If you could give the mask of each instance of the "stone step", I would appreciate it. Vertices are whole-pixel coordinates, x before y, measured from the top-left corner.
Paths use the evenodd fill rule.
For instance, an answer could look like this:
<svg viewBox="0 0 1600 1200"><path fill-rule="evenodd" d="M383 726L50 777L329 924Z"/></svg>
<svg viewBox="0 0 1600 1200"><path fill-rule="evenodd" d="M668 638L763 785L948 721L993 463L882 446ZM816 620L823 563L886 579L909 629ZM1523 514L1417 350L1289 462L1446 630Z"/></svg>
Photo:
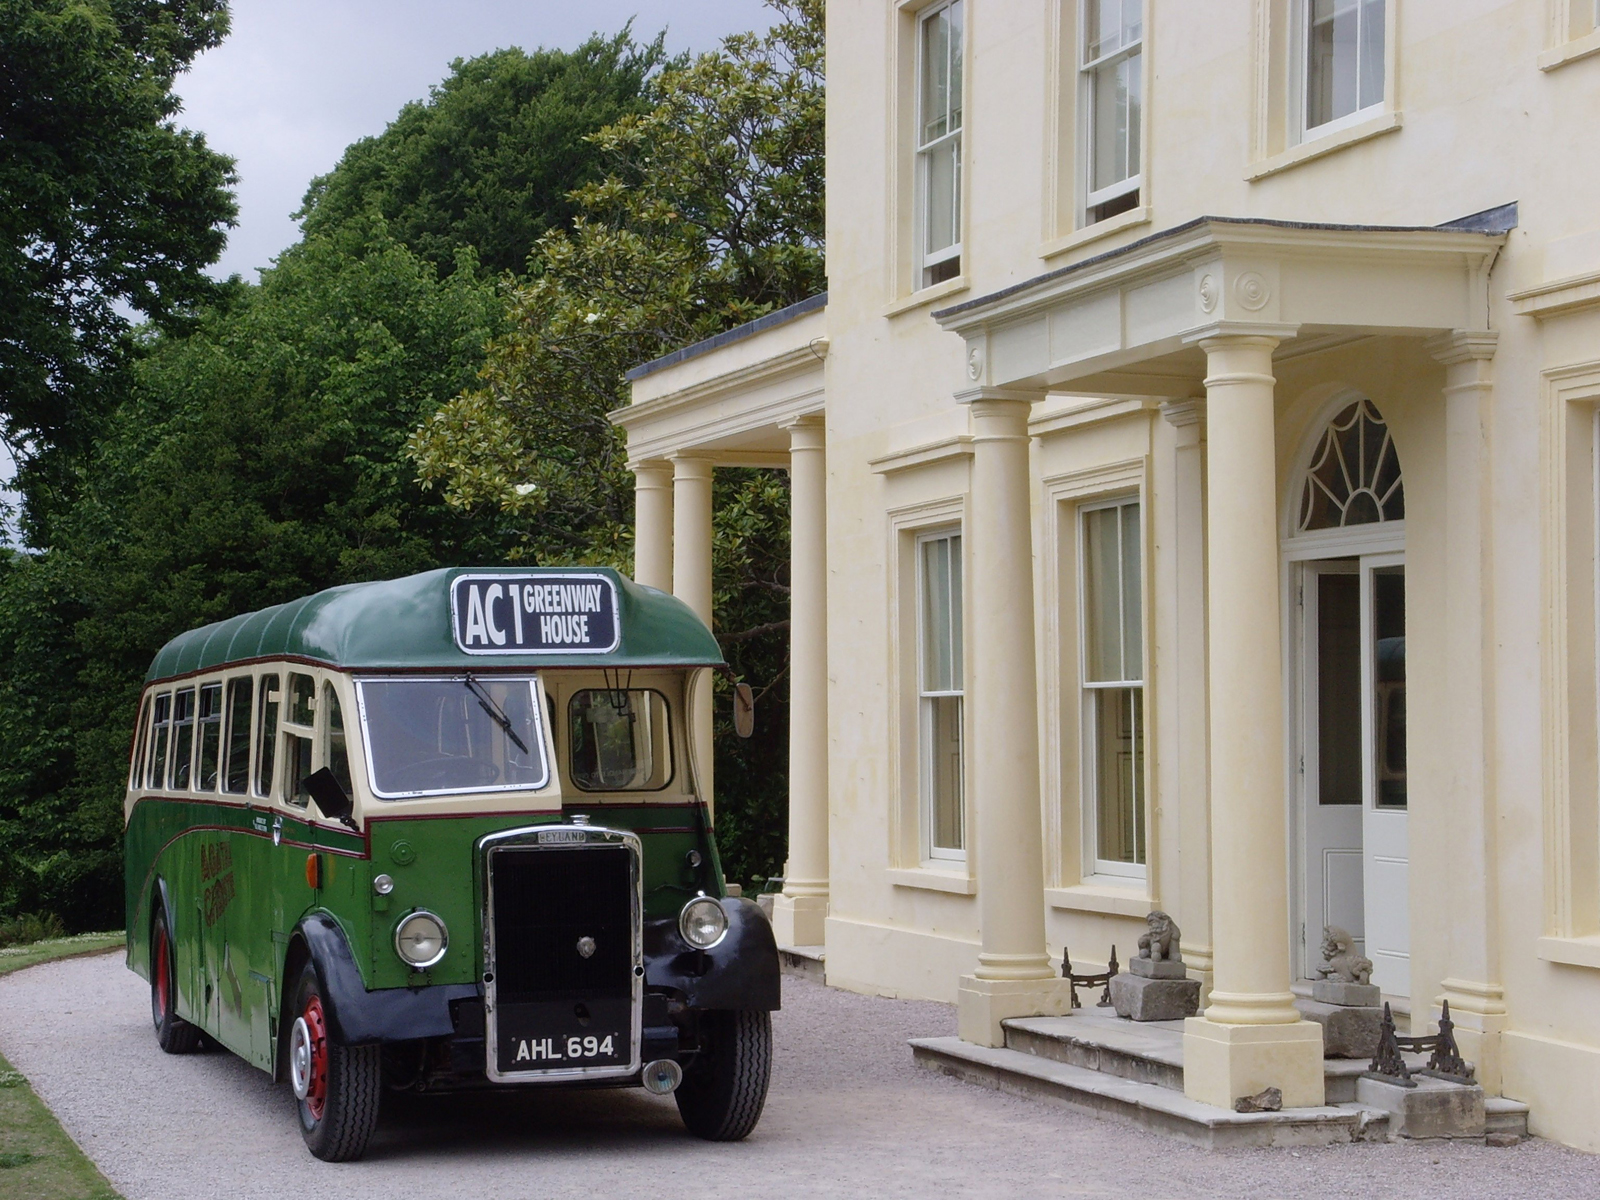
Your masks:
<svg viewBox="0 0 1600 1200"><path fill-rule="evenodd" d="M1388 1114L1351 1103L1270 1113L1242 1114L1196 1102L1165 1085L1115 1075L1015 1049L981 1047L949 1037L911 1040L914 1060L924 1068L1010 1093L1051 1100L1081 1112L1135 1124L1209 1148L1324 1145L1386 1138Z"/></svg>
<svg viewBox="0 0 1600 1200"><path fill-rule="evenodd" d="M1160 1022L1157 1029L1130 1022L1093 1021L1076 1016L1010 1019L1003 1022L1006 1047L1043 1058L1121 1078L1183 1091L1182 1039L1172 1037L1165 1027L1176 1024L1181 1034L1181 1022Z"/></svg>
<svg viewBox="0 0 1600 1200"><path fill-rule="evenodd" d="M778 946L781 968L784 973L808 978L820 983L825 983L825 955L823 946Z"/></svg>
<svg viewBox="0 0 1600 1200"><path fill-rule="evenodd" d="M1528 1137L1529 1105L1523 1102L1493 1096L1485 1098L1486 1136L1509 1136L1523 1139Z"/></svg>

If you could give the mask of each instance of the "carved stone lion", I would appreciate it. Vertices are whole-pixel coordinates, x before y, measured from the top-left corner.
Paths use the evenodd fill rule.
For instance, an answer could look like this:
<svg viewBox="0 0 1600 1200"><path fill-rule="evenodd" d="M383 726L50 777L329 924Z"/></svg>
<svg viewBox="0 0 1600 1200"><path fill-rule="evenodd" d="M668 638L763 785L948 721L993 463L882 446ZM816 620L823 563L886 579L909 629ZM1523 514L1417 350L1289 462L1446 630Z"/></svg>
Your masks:
<svg viewBox="0 0 1600 1200"><path fill-rule="evenodd" d="M1148 931L1138 939L1139 957L1156 961L1181 961L1180 942L1181 931L1169 915L1159 910L1152 910L1147 917Z"/></svg>
<svg viewBox="0 0 1600 1200"><path fill-rule="evenodd" d="M1324 931L1321 947L1323 962L1317 969L1319 977L1339 982L1365 984L1370 984L1373 965L1371 960L1354 952L1352 936L1344 929L1328 925Z"/></svg>

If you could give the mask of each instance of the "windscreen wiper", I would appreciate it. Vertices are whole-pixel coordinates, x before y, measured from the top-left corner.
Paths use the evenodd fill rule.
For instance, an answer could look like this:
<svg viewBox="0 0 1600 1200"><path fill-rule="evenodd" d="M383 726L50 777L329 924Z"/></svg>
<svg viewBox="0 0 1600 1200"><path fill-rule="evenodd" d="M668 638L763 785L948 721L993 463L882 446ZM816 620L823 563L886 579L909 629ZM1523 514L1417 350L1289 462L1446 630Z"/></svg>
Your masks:
<svg viewBox="0 0 1600 1200"><path fill-rule="evenodd" d="M469 674L464 677L464 684L474 695L483 709L502 729L508 738L525 754L531 753L528 746L513 729L511 721L481 686L473 675Z"/></svg>

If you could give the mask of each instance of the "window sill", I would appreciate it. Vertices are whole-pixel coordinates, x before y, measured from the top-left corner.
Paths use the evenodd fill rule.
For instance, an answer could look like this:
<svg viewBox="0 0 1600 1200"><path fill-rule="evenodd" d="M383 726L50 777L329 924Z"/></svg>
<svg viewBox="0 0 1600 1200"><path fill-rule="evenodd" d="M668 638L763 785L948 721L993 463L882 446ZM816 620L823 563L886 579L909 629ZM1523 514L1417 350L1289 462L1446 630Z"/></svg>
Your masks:
<svg viewBox="0 0 1600 1200"><path fill-rule="evenodd" d="M1051 258L1134 227L1150 223L1153 219L1151 205L1140 205L1125 212L1043 243L1039 250L1039 257L1046 259Z"/></svg>
<svg viewBox="0 0 1600 1200"><path fill-rule="evenodd" d="M1583 937L1540 937L1536 943L1536 954L1541 960L1568 965L1600 969L1600 934Z"/></svg>
<svg viewBox="0 0 1600 1200"><path fill-rule="evenodd" d="M1245 179L1252 182L1338 151L1355 144L1398 130L1402 124L1402 112L1392 111L1301 144L1283 152L1253 163L1246 172Z"/></svg>
<svg viewBox="0 0 1600 1200"><path fill-rule="evenodd" d="M1082 884L1069 887L1045 889L1046 902L1053 908L1131 917L1143 919L1151 910L1152 902L1141 880L1126 887L1096 884Z"/></svg>
<svg viewBox="0 0 1600 1200"><path fill-rule="evenodd" d="M1538 56L1537 65L1541 71L1550 71L1567 64L1590 56L1600 51L1600 28L1588 34L1545 51Z"/></svg>
<svg viewBox="0 0 1600 1200"><path fill-rule="evenodd" d="M892 317L970 288L970 281L964 274L956 277L917 291L896 300L883 309L882 316Z"/></svg>
<svg viewBox="0 0 1600 1200"><path fill-rule="evenodd" d="M976 878L961 872L922 868L890 868L887 873L890 883L896 887L914 888L963 895L976 895Z"/></svg>

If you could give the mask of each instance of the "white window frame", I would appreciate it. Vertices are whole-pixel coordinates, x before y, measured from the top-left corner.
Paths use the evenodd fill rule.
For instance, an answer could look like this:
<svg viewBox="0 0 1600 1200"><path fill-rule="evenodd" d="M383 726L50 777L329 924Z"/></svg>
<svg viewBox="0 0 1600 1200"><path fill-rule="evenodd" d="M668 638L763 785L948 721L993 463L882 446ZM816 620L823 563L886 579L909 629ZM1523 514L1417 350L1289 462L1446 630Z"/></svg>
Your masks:
<svg viewBox="0 0 1600 1200"><path fill-rule="evenodd" d="M1080 214L1080 225L1089 227L1115 217L1095 218L1092 213L1101 206L1131 193L1138 193L1142 201L1145 155L1144 116L1146 101L1143 76L1148 0L1141 0L1140 37L1136 40L1091 62L1087 61L1089 21L1088 6L1095 0L1073 0L1077 5L1077 27L1073 47L1073 55L1078 83L1079 143L1083 201ZM1130 123L1138 146L1140 170L1117 182L1097 190L1093 188L1096 152L1094 75L1099 71L1136 56L1140 57L1140 104L1138 121Z"/></svg>
<svg viewBox="0 0 1600 1200"><path fill-rule="evenodd" d="M916 670L917 698L917 758L921 855L926 864L966 863L970 833L967 820L966 772L969 764L965 698L965 663L952 647L952 661L961 670L961 688L946 690L928 690L925 681L926 657L925 617L927 610L924 561L925 547L937 541L957 540L951 561L961 563L961 622L952 626L960 631L960 650L964 653L966 638L964 633L966 565L963 558L966 543L961 526L946 526L917 533L914 541ZM929 700L954 696L961 704L959 736L960 765L956 774L957 802L960 811L962 830L961 848L935 846L933 833L936 826L933 756L936 750L933 728L933 710Z"/></svg>
<svg viewBox="0 0 1600 1200"><path fill-rule="evenodd" d="M1290 81L1291 116L1289 127L1295 144L1314 141L1358 125L1385 111L1391 103L1391 93L1394 83L1389 67L1393 52L1392 40L1395 32L1391 9L1398 0L1384 0L1384 62L1382 66L1383 93L1375 102L1317 126L1307 126L1309 37L1310 33L1309 9L1314 0L1289 0L1291 7L1291 43L1293 47ZM1354 0L1358 10L1358 19L1362 0ZM1359 59L1356 76L1360 77Z"/></svg>
<svg viewBox="0 0 1600 1200"><path fill-rule="evenodd" d="M929 281L928 273L933 268L954 260L957 268L951 278L959 277L963 269L965 161L964 137L967 84L965 65L967 41L965 0L942 0L917 13L914 33L915 45L913 154L915 162L914 292L935 286L948 280ZM926 124L923 109L926 71L924 31L928 21L953 8L961 9L962 37L959 52L951 62L961 71L961 123L930 142L924 143L922 139ZM929 163L933 154L952 144L954 148L954 169L952 185L953 224L957 236L951 246L933 252L927 251L928 215L932 197L929 180Z"/></svg>
<svg viewBox="0 0 1600 1200"><path fill-rule="evenodd" d="M1083 868L1086 875L1117 883L1142 882L1147 879L1151 829L1148 810L1149 742L1149 710L1144 673L1138 679L1088 681L1090 654L1088 642L1089 607L1088 578L1090 563L1085 532L1088 513L1137 505L1139 512L1139 611L1137 624L1140 631L1141 665L1147 671L1150 649L1145 621L1147 562L1145 551L1146 506L1141 492L1132 492L1085 501L1076 507L1078 646L1078 677L1081 716L1080 735L1082 779ZM1145 768L1135 778L1145 832L1145 862L1133 863L1102 859L1098 856L1099 742L1092 691L1135 689L1140 693L1143 720L1135 735L1141 744L1139 757ZM1125 613L1126 596L1121 594L1121 543L1119 538L1119 631L1127 628Z"/></svg>

